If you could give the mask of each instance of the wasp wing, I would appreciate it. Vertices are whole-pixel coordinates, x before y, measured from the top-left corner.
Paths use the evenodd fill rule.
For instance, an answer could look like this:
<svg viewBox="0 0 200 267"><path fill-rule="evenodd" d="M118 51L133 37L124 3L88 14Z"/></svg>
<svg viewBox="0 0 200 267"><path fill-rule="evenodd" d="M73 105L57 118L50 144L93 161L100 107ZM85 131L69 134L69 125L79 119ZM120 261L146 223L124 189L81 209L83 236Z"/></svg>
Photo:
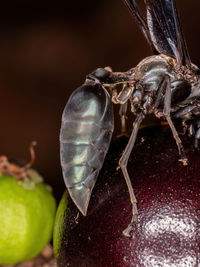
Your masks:
<svg viewBox="0 0 200 267"><path fill-rule="evenodd" d="M147 41L151 47L152 50L154 54L158 54L158 52L155 48L153 43L151 39L149 31L148 26L139 9L137 6L136 2L133 0L123 0L125 4L128 8L132 16L134 17L140 28Z"/></svg>
<svg viewBox="0 0 200 267"><path fill-rule="evenodd" d="M168 55L176 59L179 65L190 66L190 60L183 34L180 24L175 2L174 0L145 0L147 11L147 20L148 26L152 41L156 49L159 53L163 53Z"/></svg>

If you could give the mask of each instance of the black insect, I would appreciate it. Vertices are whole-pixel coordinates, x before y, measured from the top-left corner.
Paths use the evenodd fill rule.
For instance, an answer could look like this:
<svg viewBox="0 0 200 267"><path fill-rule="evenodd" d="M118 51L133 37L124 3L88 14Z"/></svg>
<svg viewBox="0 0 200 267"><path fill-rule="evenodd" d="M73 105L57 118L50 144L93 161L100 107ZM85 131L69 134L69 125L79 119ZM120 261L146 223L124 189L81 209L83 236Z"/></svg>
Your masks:
<svg viewBox="0 0 200 267"><path fill-rule="evenodd" d="M122 171L127 184L132 205L132 219L129 225L123 232L124 236L129 236L137 221L137 209L136 200L127 169L127 163L135 142L140 125L147 114L153 114L158 118L166 120L170 127L178 147L180 158L183 164L187 166L187 158L181 141L174 125L173 121L180 119L185 131L189 130L189 135L194 135L194 144L197 148L200 137L200 71L190 60L180 24L174 0L144 0L146 7L147 19L143 18L134 0L124 0L124 1L132 15L136 20L145 37L152 48L154 55L144 59L135 67L123 73L113 71L109 68L99 68L87 76L84 84L73 92L63 112L60 140L61 144L61 163L65 182L70 195L82 214L86 215L91 194L109 146L113 130L113 118L112 103L121 105L120 110L122 129L125 130L125 121L128 102L135 119L131 136L122 156L119 161L119 166Z"/></svg>

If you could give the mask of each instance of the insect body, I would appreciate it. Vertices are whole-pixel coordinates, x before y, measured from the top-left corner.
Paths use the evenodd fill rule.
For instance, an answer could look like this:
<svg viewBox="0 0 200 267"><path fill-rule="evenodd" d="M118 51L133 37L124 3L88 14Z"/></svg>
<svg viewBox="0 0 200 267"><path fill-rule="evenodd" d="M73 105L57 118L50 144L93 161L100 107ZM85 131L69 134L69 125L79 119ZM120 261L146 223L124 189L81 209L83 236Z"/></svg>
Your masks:
<svg viewBox="0 0 200 267"><path fill-rule="evenodd" d="M200 91L199 70L190 60L179 22L174 0L145 0L147 15L146 21L142 16L134 0L123 0L135 18L145 37L153 49L154 55L144 59L134 68L124 73L114 72L109 68L99 68L87 76L85 83L72 94L65 108L63 115L60 138L61 144L61 163L65 182L71 197L81 212L86 215L89 200L99 172L102 166L106 152L109 147L113 126L112 103L121 105L120 112L123 131L125 128L125 120L127 107L130 103L131 111L135 117L132 133L128 143L119 161L119 165L127 184L132 205L132 221L122 233L128 237L136 224L138 215L136 200L127 169L128 160L135 143L140 125L147 114L153 114L157 117L167 121L177 144L182 164L187 166L187 160L182 143L174 125L175 120L180 119L185 130L194 136L196 148L200 137Z"/></svg>
<svg viewBox="0 0 200 267"><path fill-rule="evenodd" d="M112 135L113 129L113 112L109 94L98 84L93 85L88 84L75 90L71 96L67 104L63 113L62 125L60 137L61 147L61 162L65 179L66 185L71 196L77 206L82 213L86 215L87 210L92 190L97 179L98 173L102 166L104 161L104 158L108 149Z"/></svg>

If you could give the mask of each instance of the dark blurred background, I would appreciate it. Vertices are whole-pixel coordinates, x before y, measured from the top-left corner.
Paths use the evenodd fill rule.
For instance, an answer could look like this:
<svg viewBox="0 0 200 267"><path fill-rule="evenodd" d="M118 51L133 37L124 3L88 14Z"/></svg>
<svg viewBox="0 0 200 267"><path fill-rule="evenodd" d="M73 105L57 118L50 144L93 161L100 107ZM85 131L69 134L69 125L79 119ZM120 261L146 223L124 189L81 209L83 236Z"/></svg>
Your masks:
<svg viewBox="0 0 200 267"><path fill-rule="evenodd" d="M101 0L97 1L91 0L78 1L26 0L10 0L1 2L0 9L0 112L1 116L0 133L0 154L4 154L13 159L24 160L29 159L28 147L32 140L37 140L35 167L54 188L55 195L59 198L64 190L64 186L59 161L59 134L62 111L71 92L77 87L83 83L86 74L98 67L111 66L116 71L124 71L134 66L142 59L152 54L143 36L121 0ZM177 0L182 24L192 61L200 67L200 2L196 0ZM116 133L119 124L116 123ZM116 121L120 121L117 116Z"/></svg>

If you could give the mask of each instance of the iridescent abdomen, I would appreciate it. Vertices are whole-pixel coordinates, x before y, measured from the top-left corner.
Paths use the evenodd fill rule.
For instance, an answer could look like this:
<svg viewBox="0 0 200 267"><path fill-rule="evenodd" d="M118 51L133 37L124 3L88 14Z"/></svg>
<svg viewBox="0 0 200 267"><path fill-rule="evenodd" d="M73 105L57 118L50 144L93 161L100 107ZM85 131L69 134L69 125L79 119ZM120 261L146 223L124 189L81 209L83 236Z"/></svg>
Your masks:
<svg viewBox="0 0 200 267"><path fill-rule="evenodd" d="M113 115L112 106L109 95L106 90L99 85L89 84L91 85L84 85L74 91L67 103L63 113L60 137L61 149L60 153L61 157L61 164L65 183L68 189L70 195L81 212L86 216L87 209L92 191L101 168L111 140L114 125L113 120Z"/></svg>

